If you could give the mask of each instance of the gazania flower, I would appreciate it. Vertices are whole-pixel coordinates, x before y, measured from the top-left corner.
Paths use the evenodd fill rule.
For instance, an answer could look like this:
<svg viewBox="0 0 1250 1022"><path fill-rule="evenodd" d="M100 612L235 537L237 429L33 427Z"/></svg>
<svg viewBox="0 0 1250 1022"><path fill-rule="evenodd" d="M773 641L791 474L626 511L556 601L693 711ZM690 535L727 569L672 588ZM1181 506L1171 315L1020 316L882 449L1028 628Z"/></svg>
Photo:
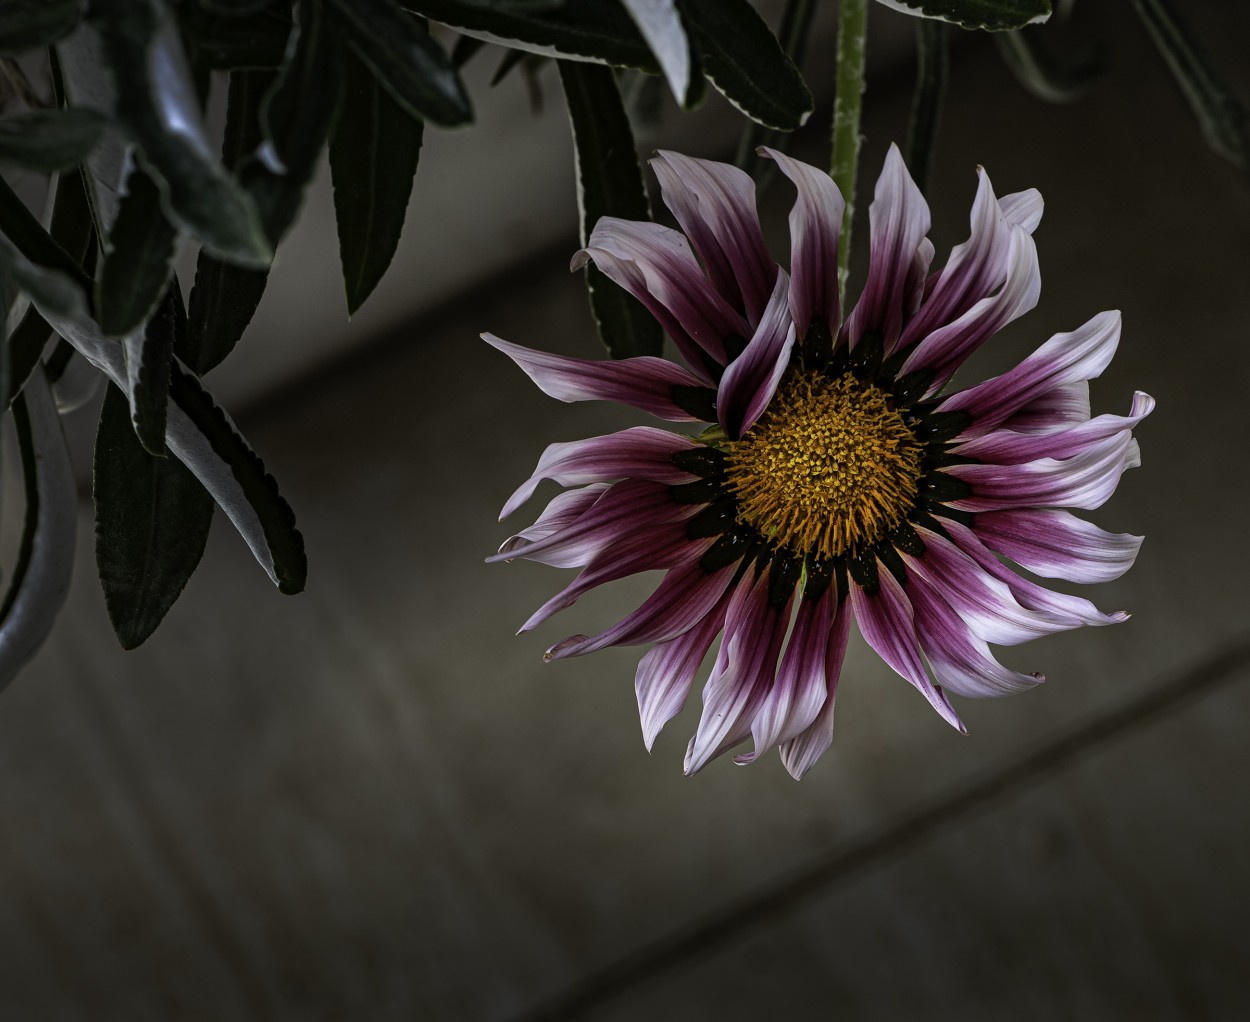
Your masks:
<svg viewBox="0 0 1250 1022"><path fill-rule="evenodd" d="M1090 415L1088 382L1106 367L1119 340L1120 317L1110 311L1050 340L1005 374L964 389L948 389L952 376L970 354L1037 302L1040 284L1033 238L1043 205L1035 189L998 199L981 170L968 240L954 249L943 270L930 274L929 211L895 148L890 148L870 211L870 266L863 292L844 321L839 308L836 255L844 201L826 173L766 149L798 191L791 217L791 274L776 266L762 241L750 178L733 167L660 152L653 162L667 204L684 230L603 218L573 266L589 261L647 305L675 343L685 365L650 357L595 362L543 354L483 335L518 364L545 393L564 401L602 399L623 402L670 422L708 424L692 434L646 426L547 448L532 476L509 498L502 516L512 513L546 478L572 488L555 497L533 525L507 540L492 561L522 557L582 572L522 626L527 631L603 583L649 569L667 570L657 589L636 611L599 635L570 637L549 648L548 660L578 656L613 645L654 643L638 665L636 688L646 746L681 708L708 649L723 635L702 695L703 713L684 759L687 774L749 738L754 745L734 758L742 765L777 745L789 773L800 778L831 743L836 689L852 617L866 641L954 727L965 730L947 694L978 697L1018 692L1044 679L1002 667L988 648L1076 627L1122 621L1080 598L1051 591L1017 572L1084 583L1113 579L1133 564L1141 539L1106 532L1064 510L1098 508L1140 458L1131 431L1154 405L1139 391L1127 416Z"/></svg>

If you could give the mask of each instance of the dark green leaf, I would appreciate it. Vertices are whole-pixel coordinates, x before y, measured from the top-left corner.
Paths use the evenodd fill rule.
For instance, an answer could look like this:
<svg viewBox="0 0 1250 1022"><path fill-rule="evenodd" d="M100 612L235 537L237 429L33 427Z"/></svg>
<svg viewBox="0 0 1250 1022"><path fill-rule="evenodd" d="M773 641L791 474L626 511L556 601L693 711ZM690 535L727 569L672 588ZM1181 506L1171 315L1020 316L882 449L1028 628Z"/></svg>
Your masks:
<svg viewBox="0 0 1250 1022"><path fill-rule="evenodd" d="M1134 6L1175 77L1198 120L1202 131L1212 149L1243 171L1250 170L1250 132L1246 108L1233 96L1211 62L1201 43L1181 20L1168 0L1133 0Z"/></svg>
<svg viewBox="0 0 1250 1022"><path fill-rule="evenodd" d="M165 294L172 274L177 232L164 213L159 187L143 169L135 165L127 178L116 218L110 231L103 263L96 288L96 318L105 335L120 337L136 331L145 323Z"/></svg>
<svg viewBox="0 0 1250 1022"><path fill-rule="evenodd" d="M197 65L211 70L229 70L242 68L275 69L283 63L292 26L292 9L289 0L268 3L266 7L247 17L210 11L194 4L184 4L180 11L180 17Z"/></svg>
<svg viewBox="0 0 1250 1022"><path fill-rule="evenodd" d="M542 55L585 60L659 73L659 65L632 20L616 0L577 0L558 10L547 11L540 7L491 6L471 0L401 0L404 7L470 35Z"/></svg>
<svg viewBox="0 0 1250 1022"><path fill-rule="evenodd" d="M185 335L186 321L177 281L173 280L155 313L148 321L142 333L136 332L123 339L127 378L127 390L134 432L142 447L154 456L163 457L166 450L166 426L170 375L176 336L180 332Z"/></svg>
<svg viewBox="0 0 1250 1022"><path fill-rule="evenodd" d="M82 16L84 5L83 0L8 0L0 3L0 57L12 57L34 48L48 45L66 36L77 24Z"/></svg>
<svg viewBox="0 0 1250 1022"><path fill-rule="evenodd" d="M196 464L188 463L241 531L259 560L269 568L271 575L283 593L292 594L302 591L306 580L307 564L302 536L296 527L294 513L279 493L276 482L266 471L262 462L196 378L174 364L171 382L171 395L180 412L195 429ZM171 449L175 438L171 428ZM208 464L210 452L215 464ZM206 442L208 450L200 449Z"/></svg>
<svg viewBox="0 0 1250 1022"><path fill-rule="evenodd" d="M1052 10L1051 0L880 0L888 7L912 15L954 23L966 29L994 31L1017 29L1026 25L1044 22L1050 17Z"/></svg>
<svg viewBox="0 0 1250 1022"><path fill-rule="evenodd" d="M949 73L949 55L946 25L931 19L922 19L917 22L917 77L907 138L906 161L914 181L921 192L925 191L932 162Z"/></svg>
<svg viewBox="0 0 1250 1022"><path fill-rule="evenodd" d="M444 126L456 126L472 122L472 109L457 70L439 44L430 38L425 23L405 13L388 0L329 0L346 30L346 36L352 47L394 97L411 115Z"/></svg>
<svg viewBox="0 0 1250 1022"><path fill-rule="evenodd" d="M346 61L346 101L353 115L340 118L329 148L339 245L349 313L356 313L388 268L399 241L422 143L423 123L410 116L374 78L369 69L359 60L349 55Z"/></svg>
<svg viewBox="0 0 1250 1022"><path fill-rule="evenodd" d="M513 70L521 65L526 60L536 56L524 50L506 48L495 71L492 76L489 84L493 88L500 84Z"/></svg>
<svg viewBox="0 0 1250 1022"><path fill-rule="evenodd" d="M198 375L202 376L217 365L233 350L258 306L267 282L267 271L233 266L202 250L198 258L196 272L189 302L188 332L176 342L175 354ZM232 171L261 144L260 108L264 97L276 78L271 72L246 70L231 72L222 156L224 165Z"/></svg>
<svg viewBox="0 0 1250 1022"><path fill-rule="evenodd" d="M0 176L0 231L24 257L39 266L55 270L67 276L82 288L91 288L91 281L76 260L48 234L4 179Z"/></svg>
<svg viewBox="0 0 1250 1022"><path fill-rule="evenodd" d="M154 457L140 445L131 426L128 401L116 387L108 387L96 436L93 477L97 567L110 620L122 648L134 649L152 634L179 596L203 556L214 509L213 498L178 459Z"/></svg>
<svg viewBox="0 0 1250 1022"><path fill-rule="evenodd" d="M650 210L630 126L612 70L591 64L557 61L573 127L583 245L597 220L606 215L635 220L650 220ZM588 266L587 279L592 307L603 343L614 358L660 354L663 338L658 322L630 295L592 267Z"/></svg>
<svg viewBox="0 0 1250 1022"><path fill-rule="evenodd" d="M0 160L12 162L40 173L50 173L74 166L85 159L100 137L106 122L104 117L95 111L83 109L69 109L62 111L37 111L0 119Z"/></svg>
<svg viewBox="0 0 1250 1022"><path fill-rule="evenodd" d="M115 76L117 118L141 149L147 164L164 183L167 214L220 257L247 265L267 265L273 256L253 200L221 167L213 154L202 121L195 88L176 26L164 6L153 0L93 0L92 16L100 31L107 61Z"/></svg>
<svg viewBox="0 0 1250 1022"><path fill-rule="evenodd" d="M301 2L295 43L288 61L261 102L261 122L266 140L258 157L244 164L240 177L255 199L270 243L275 247L297 217L306 190L335 121L341 96L342 72L342 49L319 5Z"/></svg>
<svg viewBox="0 0 1250 1022"><path fill-rule="evenodd" d="M789 131L801 126L811 113L813 103L811 95L800 73L769 28L747 0L684 0L683 7L687 27L704 72L712 83L734 105L754 120L769 127Z"/></svg>
<svg viewBox="0 0 1250 1022"><path fill-rule="evenodd" d="M0 409L8 409L12 374L11 370L10 337L8 326L9 315L18 295L18 285L5 262L0 262ZM0 431L5 423L0 413Z"/></svg>
<svg viewBox="0 0 1250 1022"><path fill-rule="evenodd" d="M1034 96L1044 101L1054 103L1068 103L1080 98L1107 69L1108 63L1106 48L1099 39L1067 46L1062 41L1052 48L1044 43L1043 38L1054 30L1049 26L1044 29L1028 29L996 33L993 37L1002 58L1021 86Z"/></svg>

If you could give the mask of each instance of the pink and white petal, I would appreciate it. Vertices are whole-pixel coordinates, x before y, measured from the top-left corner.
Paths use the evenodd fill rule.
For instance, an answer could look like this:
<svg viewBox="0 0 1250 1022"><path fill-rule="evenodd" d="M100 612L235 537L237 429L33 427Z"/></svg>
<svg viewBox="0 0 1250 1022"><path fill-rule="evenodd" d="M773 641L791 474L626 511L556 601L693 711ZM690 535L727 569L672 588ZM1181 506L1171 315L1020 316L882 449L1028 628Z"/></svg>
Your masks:
<svg viewBox="0 0 1250 1022"><path fill-rule="evenodd" d="M950 540L931 530L918 527L918 532L926 546L922 556L902 555L910 575L923 580L958 612L967 628L985 641L1000 645L1015 645L1063 630L1067 627L1063 620L1050 617L1024 607L1017 601L1008 585L979 566L977 562Z"/></svg>
<svg viewBox="0 0 1250 1022"><path fill-rule="evenodd" d="M1064 622L1065 628L1070 629L1085 625L1102 626L1119 623L1128 619L1129 615L1121 611L1108 614L1100 611L1089 601L1083 598L1055 592L1021 577L1000 561L969 528L949 521L946 526L953 540L990 574L1006 583L1022 606Z"/></svg>
<svg viewBox="0 0 1250 1022"><path fill-rule="evenodd" d="M681 366L662 358L646 356L617 360L589 360L565 357L532 350L505 341L489 333L482 333L482 339L511 358L546 395L567 403L591 400L612 401L628 405L669 421L682 422L698 421L696 417L675 404L672 396L674 387L701 387L705 382Z"/></svg>
<svg viewBox="0 0 1250 1022"><path fill-rule="evenodd" d="M538 519L531 525L505 540L498 549L498 554L511 554L521 547L548 537L570 526L609 489L610 484L599 483L576 489L562 492L553 497Z"/></svg>
<svg viewBox="0 0 1250 1022"><path fill-rule="evenodd" d="M1108 582L1122 575L1135 562L1143 537L1110 533L1066 511L1054 509L1025 509L1012 511L986 512L976 516L973 525L974 532L989 548L1002 554L1037 575L1083 583Z"/></svg>
<svg viewBox="0 0 1250 1022"><path fill-rule="evenodd" d="M714 544L716 537L691 541L686 534L686 521L663 523L654 529L640 530L602 548L571 583L566 588L543 604L518 630L518 634L531 630L556 613L571 607L580 597L594 588L615 580L646 571L671 569L698 559Z"/></svg>
<svg viewBox="0 0 1250 1022"><path fill-rule="evenodd" d="M877 182L873 201L870 207L870 265L865 286L845 328L850 346L854 347L865 332L874 331L882 334L887 350L891 350L902 332L905 311L918 254L931 225L928 206L907 170L897 146L892 144Z"/></svg>
<svg viewBox="0 0 1250 1022"><path fill-rule="evenodd" d="M655 740L665 724L679 713L683 707L695 675L712 642L724 625L728 597L722 597L721 601L691 628L677 637L655 645L641 660L637 670L635 687L645 747L650 753Z"/></svg>
<svg viewBox="0 0 1250 1022"><path fill-rule="evenodd" d="M669 487L643 480L625 480L612 486L574 522L564 529L522 546L517 546L487 558L487 563L523 558L561 567L587 565L602 549L633 534L688 517L698 510L699 505L680 505L673 498Z"/></svg>
<svg viewBox="0 0 1250 1022"><path fill-rule="evenodd" d="M712 609L733 580L738 565L731 565L713 573L707 572L695 562L669 571L656 589L638 609L610 628L593 637L582 635L571 636L552 646L543 657L548 661L587 654L613 645L632 645L669 640L693 627Z"/></svg>
<svg viewBox="0 0 1250 1022"><path fill-rule="evenodd" d="M844 601L835 608L833 620L827 639L824 672L826 691L826 698L816 719L798 736L781 744L780 751L783 764L792 777L799 781L832 743L834 724L835 698L849 635L850 622L853 616L851 605ZM837 599L827 593L825 598Z"/></svg>
<svg viewBox="0 0 1250 1022"><path fill-rule="evenodd" d="M1004 196L999 199L999 205L1006 220L1021 227L1029 233L1034 233L1041 221L1044 209L1044 202L1038 189L1028 189L1023 191Z"/></svg>
<svg viewBox="0 0 1250 1022"><path fill-rule="evenodd" d="M977 464L953 466L944 470L972 485L972 496L950 502L951 507L974 512L1004 510L1034 506L1071 507L1089 509L1100 507L1114 492L1124 471L1140 464L1139 446L1126 430L1092 445L1079 455L1061 460L1045 458L1022 464L1008 465Z"/></svg>
<svg viewBox="0 0 1250 1022"><path fill-rule="evenodd" d="M752 721L751 733L755 743L752 751L736 756L733 761L740 766L748 764L778 744L794 738L806 730L817 717L826 700L825 660L836 594L831 586L819 600L800 599L793 626L774 681Z"/></svg>
<svg viewBox="0 0 1250 1022"><path fill-rule="evenodd" d="M1001 428L1023 433L1041 433L1050 432L1085 422L1092 417L1088 381L1075 381L1057 385L1039 394L1022 406L1001 424Z"/></svg>
<svg viewBox="0 0 1250 1022"><path fill-rule="evenodd" d="M994 193L988 176L982 168L978 168L978 187L971 213L971 231L969 239L954 248L946 265L930 284L923 304L907 324L899 341L899 347L909 347L941 328L953 323L980 302L994 294L1007 278L1011 228Z"/></svg>
<svg viewBox="0 0 1250 1022"><path fill-rule="evenodd" d="M996 429L1009 418L1043 395L1051 393L1056 387L1089 380L1098 377L1109 363L1119 343L1121 320L1118 310L1098 314L1074 332L1055 335L1012 370L949 396L937 408L941 411L963 410L969 413L973 421L959 439L970 439Z"/></svg>
<svg viewBox="0 0 1250 1022"><path fill-rule="evenodd" d="M870 597L856 584L850 585L850 599L861 633L869 644L887 664L919 691L942 718L962 733L968 733L942 689L931 681L922 659L915 631L913 609L903 589L885 567L878 564L879 592Z"/></svg>
<svg viewBox="0 0 1250 1022"><path fill-rule="evenodd" d="M528 500L540 483L548 479L569 486L627 478L645 479L654 482L675 484L693 481L697 476L678 468L673 461L673 454L699 446L691 438L653 427L633 427L616 433L571 442L550 444L541 457L532 475L515 490L500 513L500 520L507 517Z"/></svg>
<svg viewBox="0 0 1250 1022"><path fill-rule="evenodd" d="M813 321L822 321L829 327L831 337L836 336L840 325L840 312L837 257L841 223L845 207L843 197L828 173L767 147L760 147L759 154L772 159L796 187L797 195L789 216L791 256L790 306L798 338L803 339Z"/></svg>
<svg viewBox="0 0 1250 1022"><path fill-rule="evenodd" d="M789 313L787 296L789 280L784 270L779 270L774 291L755 333L740 356L728 368L721 379L716 403L719 422L729 439L737 439L750 428L764 411L789 363L795 336Z"/></svg>
<svg viewBox="0 0 1250 1022"><path fill-rule="evenodd" d="M696 374L702 377L706 355L722 366L727 362L725 342L728 337L746 337L750 331L744 318L732 308L708 281L683 235L663 225L602 217L596 225L585 248L574 255L571 266L576 270L590 260L605 274L640 300L664 326Z"/></svg>
<svg viewBox="0 0 1250 1022"><path fill-rule="evenodd" d="M924 369L931 370L934 376L927 393L935 394L965 360L987 340L1012 321L1035 307L1039 298L1041 282L1035 243L1028 233L1017 227L1009 227L1006 278L996 293L979 301L952 323L934 330L916 344L902 367L901 375Z"/></svg>
<svg viewBox="0 0 1250 1022"><path fill-rule="evenodd" d="M689 743L684 762L686 776L694 774L714 758L750 735L752 723L772 684L778 657L790 617L791 599L781 608L769 602L769 576L766 570L753 584L741 583L730 600L725 619L725 634L711 675L703 690L703 711L695 734Z"/></svg>
<svg viewBox="0 0 1250 1022"><path fill-rule="evenodd" d="M935 677L943 688L958 695L975 698L996 697L1024 691L1044 681L1041 674L1025 674L1007 669L993 657L986 642L971 630L961 616L938 591L921 577L909 589L919 641Z"/></svg>
<svg viewBox="0 0 1250 1022"><path fill-rule="evenodd" d="M757 321L770 295L776 269L764 242L756 210L754 181L745 172L731 165L692 158L671 151L658 151L650 162L660 184L663 199L700 256L714 286L729 303L744 312L749 322Z"/></svg>
<svg viewBox="0 0 1250 1022"><path fill-rule="evenodd" d="M1028 434L999 430L956 446L953 453L985 462L1003 465L1014 465L1046 458L1063 460L1081 455L1094 446L1123 431L1132 429L1153 410L1156 401L1144 392L1136 391L1128 416L1104 414L1073 427L1040 434Z"/></svg>

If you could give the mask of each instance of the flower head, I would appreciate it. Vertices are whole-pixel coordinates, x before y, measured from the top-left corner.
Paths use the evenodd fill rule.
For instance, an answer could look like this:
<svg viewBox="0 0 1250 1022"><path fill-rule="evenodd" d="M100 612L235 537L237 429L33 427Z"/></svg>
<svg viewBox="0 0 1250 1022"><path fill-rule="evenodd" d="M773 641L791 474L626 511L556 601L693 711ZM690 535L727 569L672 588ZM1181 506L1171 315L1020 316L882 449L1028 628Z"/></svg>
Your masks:
<svg viewBox="0 0 1250 1022"><path fill-rule="evenodd" d="M571 488L554 498L534 524L506 541L494 560L524 557L582 572L523 625L526 631L601 584L644 570L667 570L657 589L635 612L597 636L575 635L550 647L548 660L582 655L612 645L654 643L638 666L636 686L646 746L682 707L702 660L719 634L722 639L703 692L703 713L684 760L687 774L750 737L754 746L734 760L748 763L776 745L790 773L800 778L831 743L836 689L852 617L866 641L954 727L964 729L947 695L994 696L1024 690L1044 679L999 665L989 648L1071 628L1125 620L1023 577L1011 563L1043 577L1093 583L1114 578L1132 566L1141 538L1107 533L1064 509L1100 507L1139 458L1132 430L1154 405L1139 391L1127 416L1090 415L1088 381L1105 369L1119 340L1119 314L1104 312L1071 333L1056 335L1007 373L963 390L948 390L949 379L972 352L1037 302L1040 284L1033 234L1043 206L1035 189L998 199L981 169L969 236L933 274L928 207L892 146L870 206L871 264L863 292L844 321L839 307L836 256L844 202L826 173L766 149L795 187L789 274L772 262L761 236L750 178L733 167L663 152L652 161L665 199L684 231L604 217L573 264L592 263L645 304L673 339L685 365L654 357L592 362L538 353L484 334L550 395L564 401L602 399L623 402L673 423L706 422L696 436L646 426L550 448L503 509L508 516L547 478Z"/></svg>

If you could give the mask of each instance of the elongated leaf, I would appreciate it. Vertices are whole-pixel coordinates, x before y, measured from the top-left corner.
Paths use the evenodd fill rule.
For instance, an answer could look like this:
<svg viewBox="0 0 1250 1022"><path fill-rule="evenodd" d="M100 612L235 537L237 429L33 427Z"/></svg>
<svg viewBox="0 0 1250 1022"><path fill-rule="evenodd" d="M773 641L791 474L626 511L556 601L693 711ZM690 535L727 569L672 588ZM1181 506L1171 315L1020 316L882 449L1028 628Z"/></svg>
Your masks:
<svg viewBox="0 0 1250 1022"><path fill-rule="evenodd" d="M177 282L173 280L153 317L148 320L144 329L124 338L123 345L127 377L126 393L129 401L133 430L141 446L153 456L163 457L166 449L165 437L170 375L181 303ZM181 327L185 330L185 312Z"/></svg>
<svg viewBox="0 0 1250 1022"><path fill-rule="evenodd" d="M967 29L997 31L1017 29L1027 25L1045 22L1053 12L1050 0L878 0L886 6L903 13L949 22Z"/></svg>
<svg viewBox="0 0 1250 1022"><path fill-rule="evenodd" d="M1200 42L1180 19L1168 0L1133 0L1133 4L1176 79L1198 120L1202 131L1212 149L1243 171L1250 170L1250 128L1247 110L1232 94L1215 68Z"/></svg>
<svg viewBox="0 0 1250 1022"><path fill-rule="evenodd" d="M26 51L53 43L69 34L81 19L85 5L83 0L7 0L0 4L0 57L16 56Z"/></svg>
<svg viewBox="0 0 1250 1022"><path fill-rule="evenodd" d="M266 139L261 158L247 162L240 173L245 186L255 198L269 241L275 248L298 214L318 159L332 129L341 98L342 62L341 47L319 5L315 3L300 3L296 38L290 57L261 102L261 121Z"/></svg>
<svg viewBox="0 0 1250 1022"><path fill-rule="evenodd" d="M8 684L48 637L70 587L76 539L77 496L71 463L58 416L43 373L37 370L13 404L13 416L22 463L26 495L26 512L19 554L0 611L0 690ZM8 259L9 248L0 244L0 262Z"/></svg>
<svg viewBox="0 0 1250 1022"><path fill-rule="evenodd" d="M217 365L233 350L253 316L266 287L268 272L262 269L250 269L229 264L202 250L199 255L189 303L188 328L185 335L176 335L175 354L198 375L202 376ZM227 116L222 152L223 165L234 171L264 141L260 126L260 110L263 99L276 79L271 72L246 70L231 72L227 106Z"/></svg>
<svg viewBox="0 0 1250 1022"><path fill-rule="evenodd" d="M1050 28L1041 30L1032 29L994 33L993 38L1002 59L1021 86L1034 96L1044 101L1058 104L1069 103L1081 97L1108 68L1108 54L1100 39L1077 46L1045 46L1042 34L1050 32Z"/></svg>
<svg viewBox="0 0 1250 1022"><path fill-rule="evenodd" d="M346 103L352 114L339 120L329 148L339 246L349 313L354 314L364 303L389 266L399 242L421 150L424 125L400 106L360 60L350 55L346 61Z"/></svg>
<svg viewBox="0 0 1250 1022"><path fill-rule="evenodd" d="M140 445L131 426L129 403L121 391L111 385L106 393L96 437L93 473L97 568L112 626L123 649L133 649L145 641L156 629L183 590L202 558L213 516L214 500L191 472L177 459L154 457Z"/></svg>
<svg viewBox="0 0 1250 1022"><path fill-rule="evenodd" d="M257 69L277 69L283 62L292 26L292 9L290 0L275 0L245 17L206 9L202 5L183 3L178 14L195 64L210 70Z"/></svg>
<svg viewBox="0 0 1250 1022"><path fill-rule="evenodd" d="M4 179L0 175L0 231L20 251L33 262L57 271L67 276L81 288L91 288L91 280L72 256L46 232L38 220L27 208Z"/></svg>
<svg viewBox="0 0 1250 1022"><path fill-rule="evenodd" d="M37 111L0 119L0 161L8 161L41 173L50 173L73 166L84 161L99 139L105 124L105 118L95 110L69 109L62 111Z"/></svg>
<svg viewBox="0 0 1250 1022"><path fill-rule="evenodd" d="M19 294L18 287L6 264L0 262L0 409L8 409L12 374L11 365L9 319ZM0 415L0 432L4 425L3 415ZM0 448L0 456L4 452Z"/></svg>
<svg viewBox="0 0 1250 1022"><path fill-rule="evenodd" d="M801 126L810 114L813 106L812 96L800 73L769 28L747 0L685 0L683 7L686 25L705 74L715 87L736 107L754 120L768 127L789 131Z"/></svg>
<svg viewBox="0 0 1250 1022"><path fill-rule="evenodd" d="M491 6L471 0L402 0L403 7L454 28L466 35L542 55L633 68L660 74L659 65L634 23L615 0L576 0L557 10Z"/></svg>
<svg viewBox="0 0 1250 1022"><path fill-rule="evenodd" d="M271 579L287 594L301 590L307 573L302 537L294 525L294 515L256 455L192 374L176 363L172 367L166 438L169 450L191 470L227 514ZM87 312L85 291L65 274L35 264L7 238L0 234L0 260L6 260L15 280L55 330L121 389L128 385L122 344L105 336Z"/></svg>
<svg viewBox="0 0 1250 1022"><path fill-rule="evenodd" d="M560 60L558 64L572 124L579 202L581 241L585 244L595 223L605 214L633 220L650 220L650 210L631 130L612 69ZM658 322L629 294L588 265L587 280L591 303L601 338L613 358L660 354L663 338Z"/></svg>
<svg viewBox="0 0 1250 1022"><path fill-rule="evenodd" d="M115 221L109 233L104 259L96 289L96 315L101 328L107 335L120 337L139 330L156 308L166 291L172 275L177 236L177 230L165 215L158 186L142 168L135 166L128 177Z"/></svg>
<svg viewBox="0 0 1250 1022"><path fill-rule="evenodd" d="M907 162L915 185L924 193L932 163L949 74L949 51L946 25L931 19L917 20L917 78L907 136Z"/></svg>
<svg viewBox="0 0 1250 1022"><path fill-rule="evenodd" d="M92 11L104 45L105 56L116 80L116 116L142 151L144 159L165 186L166 211L174 222L186 229L218 256L247 265L268 265L273 255L253 200L220 166L208 141L196 93L176 23L160 0L94 0Z"/></svg>
<svg viewBox="0 0 1250 1022"><path fill-rule="evenodd" d="M411 115L444 126L456 126L472 122L472 108L456 68L438 43L430 38L425 24L402 11L389 0L329 0L346 30L348 40L357 54L373 71L376 77Z"/></svg>

